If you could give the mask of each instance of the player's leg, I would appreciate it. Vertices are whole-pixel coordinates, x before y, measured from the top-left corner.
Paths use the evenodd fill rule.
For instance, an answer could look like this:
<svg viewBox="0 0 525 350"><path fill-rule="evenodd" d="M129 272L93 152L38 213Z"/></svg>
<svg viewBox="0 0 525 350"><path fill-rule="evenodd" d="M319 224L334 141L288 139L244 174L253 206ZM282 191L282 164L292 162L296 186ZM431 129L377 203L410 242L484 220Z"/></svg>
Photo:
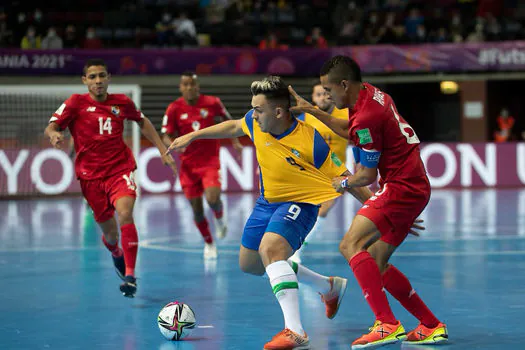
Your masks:
<svg viewBox="0 0 525 350"><path fill-rule="evenodd" d="M350 228L342 239L339 248L343 256L348 260L350 265L367 301L375 316L376 321L369 333L364 335L357 339L352 343L352 348L356 349L374 347L385 345L397 342L406 338L405 331L402 325L395 317L388 302L387 297L383 289L381 273L377 264L372 256L367 250L370 246L380 238L379 230L374 222L366 216L360 215L362 208L356 216L353 221ZM369 211L367 216L372 216Z"/></svg>
<svg viewBox="0 0 525 350"><path fill-rule="evenodd" d="M119 237L117 224L114 218L114 209L110 202L105 190L103 181L99 180L81 180L80 183L83 195L91 209L95 220L101 229L102 233L102 240L105 246L111 253L117 275L123 280L125 276L125 263L123 253L118 244Z"/></svg>
<svg viewBox="0 0 525 350"><path fill-rule="evenodd" d="M326 202L322 203L319 209L319 214L316 222L313 228L308 235L303 243L302 247L294 253L290 259L297 263L301 263L302 259L302 253L307 249L308 245L320 231L324 229L326 218L330 210L336 202L336 199L333 199Z"/></svg>
<svg viewBox="0 0 525 350"><path fill-rule="evenodd" d="M137 289L137 284L135 276L135 269L138 251L139 238L133 217L133 211L136 198L136 185L134 181L134 173L132 172L116 175L104 180L107 193L111 203L117 212L121 235L122 247L126 268L124 281L119 288L125 297L134 297Z"/></svg>
<svg viewBox="0 0 525 350"><path fill-rule="evenodd" d="M189 201L192 209L195 224L202 236L205 243L204 250L204 259L215 259L217 256L217 250L210 230L209 225L204 213L203 201L202 197L204 192L201 175L191 168L183 163L180 170L180 179L182 188L185 195Z"/></svg>
<svg viewBox="0 0 525 350"><path fill-rule="evenodd" d="M214 213L216 230L216 237L220 239L224 238L227 232L227 225L224 216L224 207L221 198L220 168L215 168L211 167L203 170L202 180L206 201Z"/></svg>

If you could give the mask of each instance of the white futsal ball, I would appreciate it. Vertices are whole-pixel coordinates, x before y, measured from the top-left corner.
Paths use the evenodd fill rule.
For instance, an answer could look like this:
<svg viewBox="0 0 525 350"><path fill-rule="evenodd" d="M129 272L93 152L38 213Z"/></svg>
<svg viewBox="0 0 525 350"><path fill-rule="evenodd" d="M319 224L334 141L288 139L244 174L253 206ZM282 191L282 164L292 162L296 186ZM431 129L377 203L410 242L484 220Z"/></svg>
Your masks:
<svg viewBox="0 0 525 350"><path fill-rule="evenodd" d="M158 316L158 326L163 336L169 340L180 340L188 336L195 327L196 323L195 314L188 304L177 302L171 302L162 308Z"/></svg>

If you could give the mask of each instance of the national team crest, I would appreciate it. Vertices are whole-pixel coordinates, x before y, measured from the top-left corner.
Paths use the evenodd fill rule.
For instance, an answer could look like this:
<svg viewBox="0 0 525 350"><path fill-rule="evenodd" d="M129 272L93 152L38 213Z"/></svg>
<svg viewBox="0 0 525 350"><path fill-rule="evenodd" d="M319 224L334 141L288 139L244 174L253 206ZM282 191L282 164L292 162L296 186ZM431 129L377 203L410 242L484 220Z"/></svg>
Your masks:
<svg viewBox="0 0 525 350"><path fill-rule="evenodd" d="M112 106L111 109L111 111L114 115L119 116L120 112L120 110L118 106Z"/></svg>
<svg viewBox="0 0 525 350"><path fill-rule="evenodd" d="M292 148L291 151L296 157L301 158L299 151L295 150L297 149Z"/></svg>
<svg viewBox="0 0 525 350"><path fill-rule="evenodd" d="M200 111L200 113L201 117L205 119L206 118L208 117L208 110L204 108L203 107Z"/></svg>

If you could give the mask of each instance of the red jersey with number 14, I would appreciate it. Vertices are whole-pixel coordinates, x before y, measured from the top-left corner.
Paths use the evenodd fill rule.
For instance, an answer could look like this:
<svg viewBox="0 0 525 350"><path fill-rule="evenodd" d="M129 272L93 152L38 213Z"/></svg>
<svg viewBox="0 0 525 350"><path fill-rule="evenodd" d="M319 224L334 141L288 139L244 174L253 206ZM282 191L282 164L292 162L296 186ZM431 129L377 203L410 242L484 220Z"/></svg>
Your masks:
<svg viewBox="0 0 525 350"><path fill-rule="evenodd" d="M75 169L77 177L84 180L89 180L108 177L114 174L133 171L136 167L135 160L131 151L123 140L124 120L141 121L144 117L130 98L123 94L109 94L104 102L98 102L92 99L89 94L73 94L56 111L50 121L57 123L62 130L68 127L74 140L76 154Z"/></svg>
<svg viewBox="0 0 525 350"><path fill-rule="evenodd" d="M164 116L161 132L170 135L178 137L189 133L215 125L217 122L216 118L225 116L226 112L222 103L218 97L206 95L200 95L197 101L194 105L189 105L182 96L169 105ZM219 154L220 142L217 138L207 140L197 140L191 143L184 152L179 155L182 162L196 166L219 166Z"/></svg>
<svg viewBox="0 0 525 350"><path fill-rule="evenodd" d="M419 140L413 129L399 114L391 97L372 85L364 83L365 89L361 90L356 104L349 112L349 138L354 145L367 151L377 151L381 153L378 164L378 168L382 183L393 182L410 183L411 178L426 177L426 171L420 157Z"/></svg>

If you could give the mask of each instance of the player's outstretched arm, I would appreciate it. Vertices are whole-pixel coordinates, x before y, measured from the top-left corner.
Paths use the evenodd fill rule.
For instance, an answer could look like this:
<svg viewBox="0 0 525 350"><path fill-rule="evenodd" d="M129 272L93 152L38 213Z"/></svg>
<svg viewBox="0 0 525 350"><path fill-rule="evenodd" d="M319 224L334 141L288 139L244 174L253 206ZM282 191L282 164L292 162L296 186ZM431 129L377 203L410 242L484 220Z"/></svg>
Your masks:
<svg viewBox="0 0 525 350"><path fill-rule="evenodd" d="M151 142L157 147L161 155L162 160L164 164L170 166L175 175L177 173L177 169L176 164L174 160L171 155L167 154L167 148L161 139L154 126L148 118L144 117L139 123L141 130L142 134Z"/></svg>
<svg viewBox="0 0 525 350"><path fill-rule="evenodd" d="M63 132L62 133L58 124L54 122L51 122L46 128L44 132L47 137L49 137L52 146L60 150L64 141L64 137Z"/></svg>
<svg viewBox="0 0 525 350"><path fill-rule="evenodd" d="M169 147L168 152L175 150L180 150L185 148L194 141L200 139L218 139L238 137L244 135L244 131L242 129L242 119L237 120L231 120L225 121L207 128L202 129L182 136L175 139Z"/></svg>
<svg viewBox="0 0 525 350"><path fill-rule="evenodd" d="M323 111L318 108L316 108L296 93L294 89L290 85L288 88L291 95L295 98L296 102L296 106L290 108L291 112L302 113L307 113L312 115L318 119L335 133L343 138L348 139L349 124L348 120L338 119Z"/></svg>
<svg viewBox="0 0 525 350"><path fill-rule="evenodd" d="M377 178L377 168L371 168L363 166L359 167L355 174L351 175L337 177L332 180L332 185L337 192L341 193L346 190L350 192L349 190L353 188L358 188L367 186L373 183Z"/></svg>

